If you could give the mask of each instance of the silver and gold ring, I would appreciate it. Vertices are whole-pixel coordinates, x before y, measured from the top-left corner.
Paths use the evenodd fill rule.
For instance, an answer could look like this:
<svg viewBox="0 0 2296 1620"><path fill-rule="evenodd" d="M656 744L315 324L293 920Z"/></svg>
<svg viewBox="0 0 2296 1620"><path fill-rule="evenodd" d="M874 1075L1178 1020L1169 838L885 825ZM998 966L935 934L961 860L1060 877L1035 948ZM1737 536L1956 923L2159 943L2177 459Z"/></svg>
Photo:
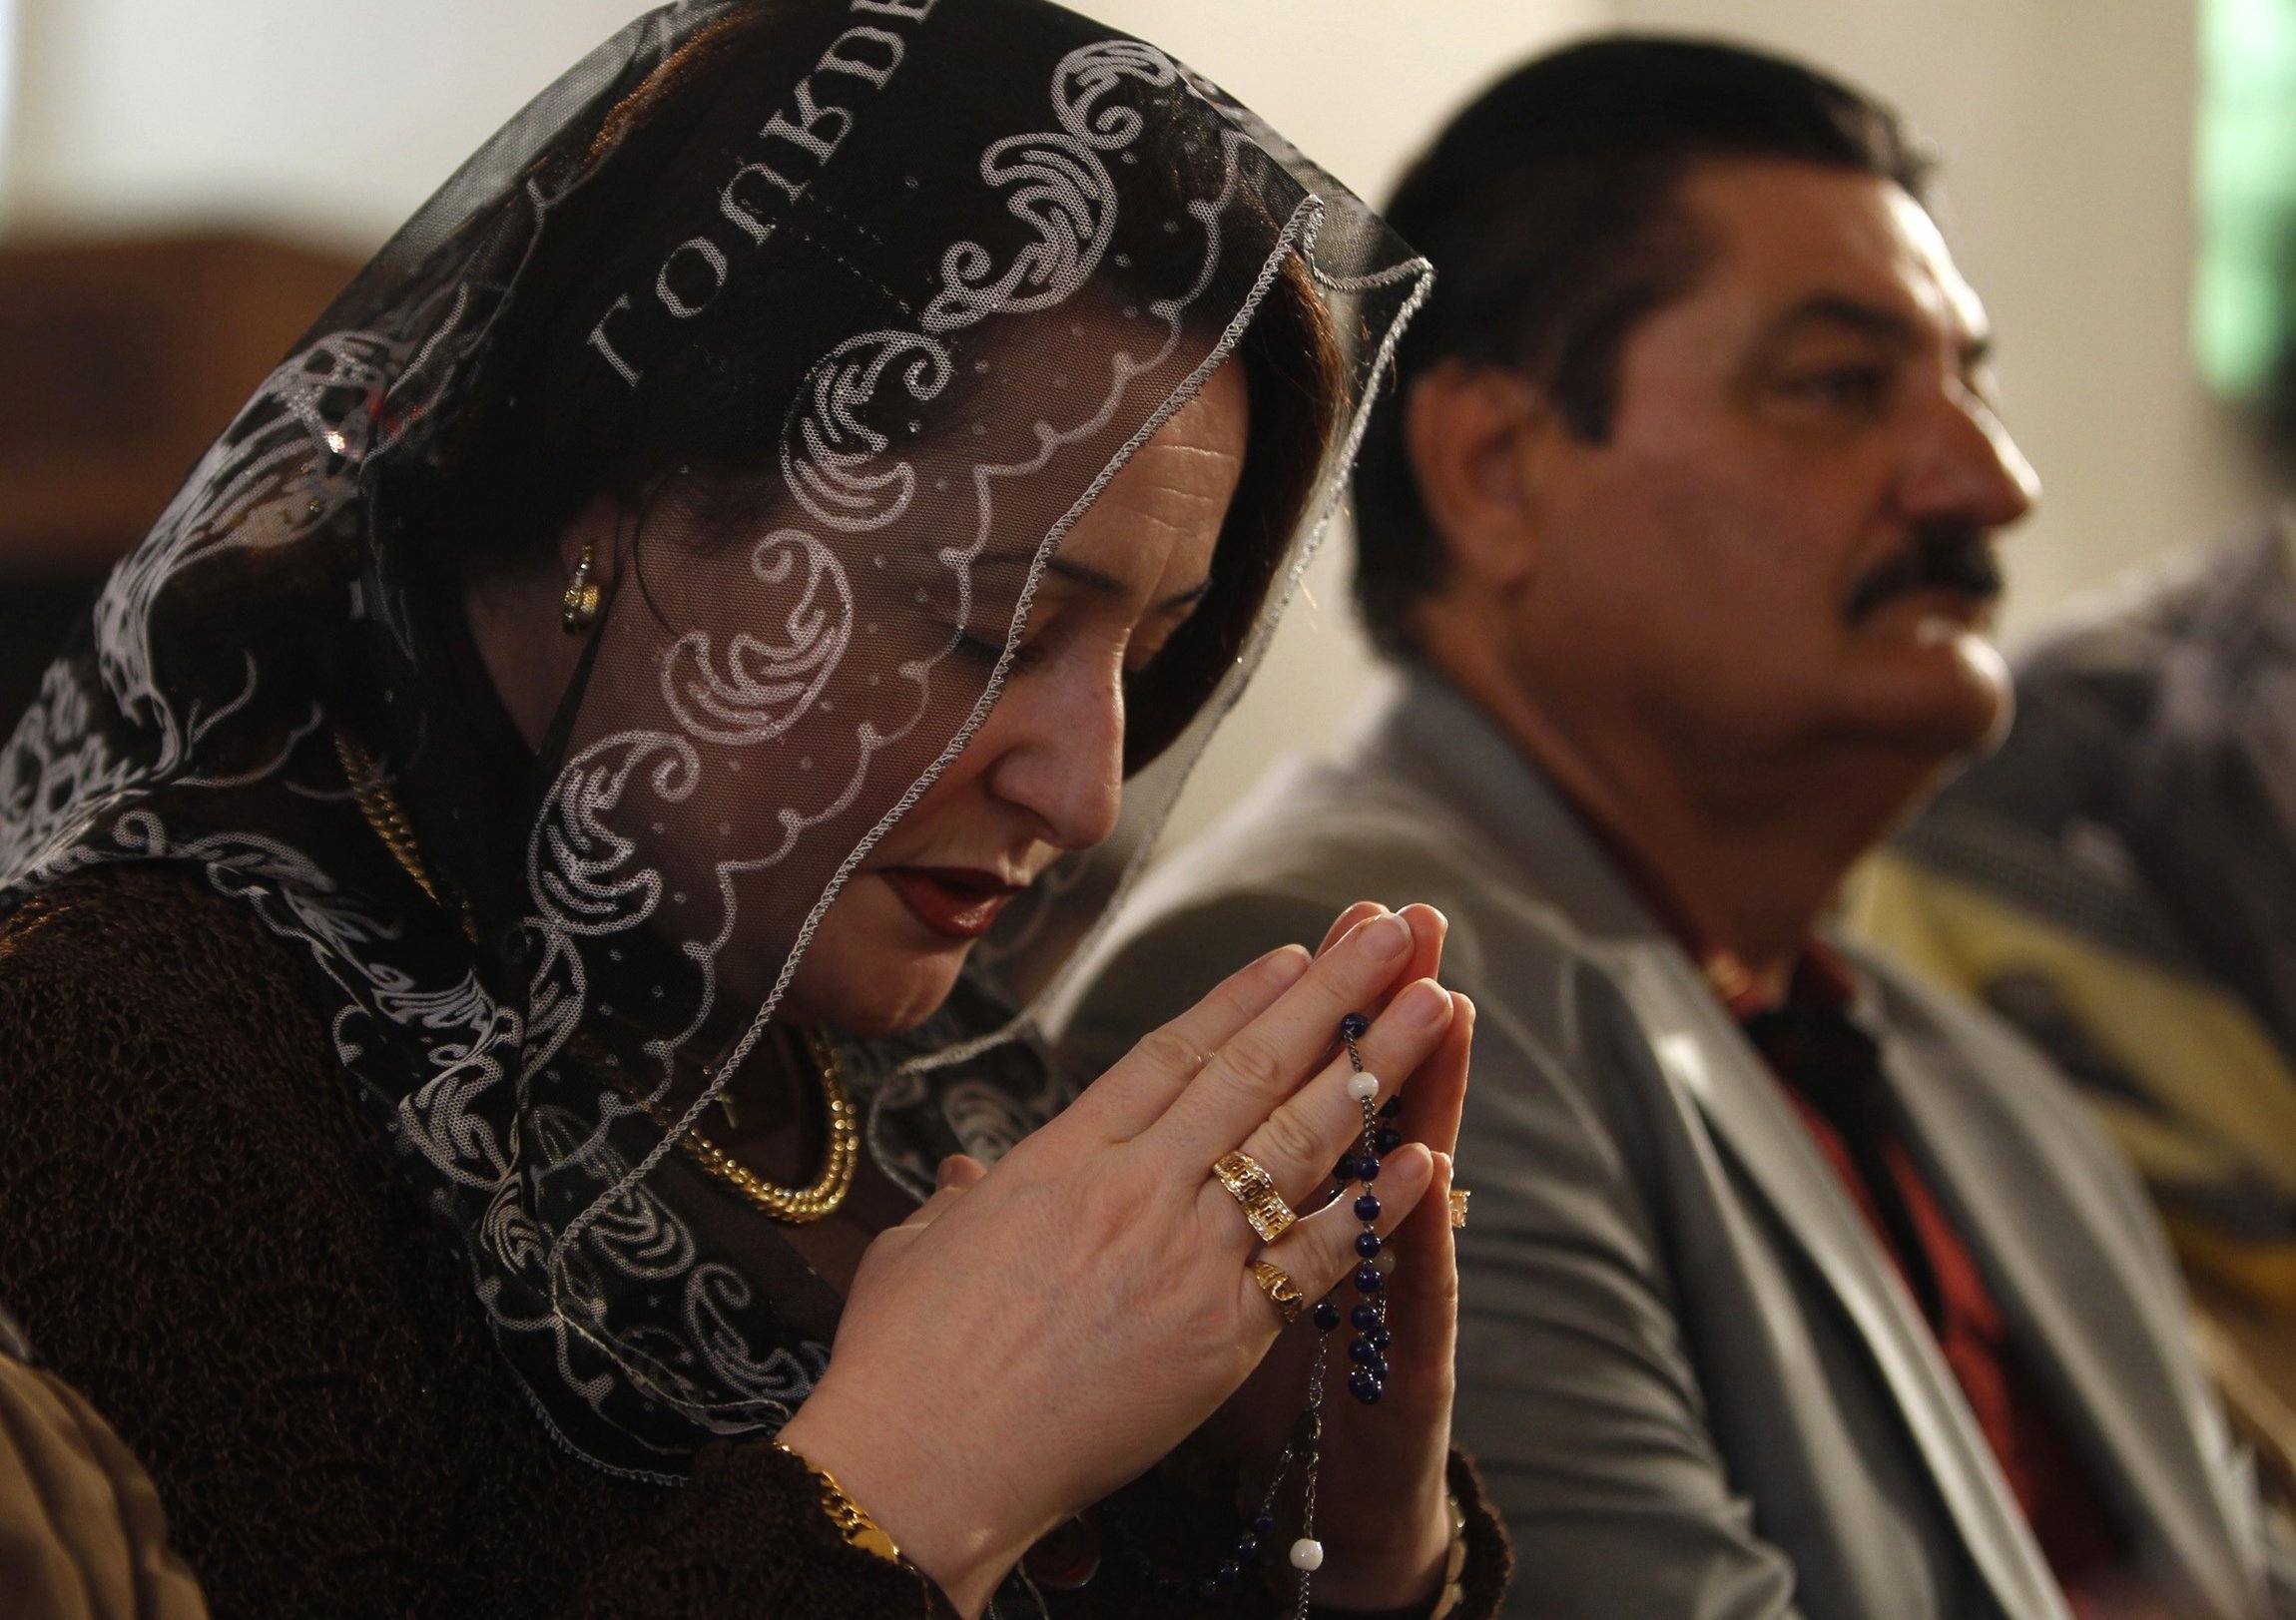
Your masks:
<svg viewBox="0 0 2296 1620"><path fill-rule="evenodd" d="M1266 1169L1248 1155L1238 1150L1224 1156L1212 1166L1211 1173L1241 1205L1250 1224L1263 1243L1276 1243L1297 1221L1297 1215L1284 1200Z"/></svg>

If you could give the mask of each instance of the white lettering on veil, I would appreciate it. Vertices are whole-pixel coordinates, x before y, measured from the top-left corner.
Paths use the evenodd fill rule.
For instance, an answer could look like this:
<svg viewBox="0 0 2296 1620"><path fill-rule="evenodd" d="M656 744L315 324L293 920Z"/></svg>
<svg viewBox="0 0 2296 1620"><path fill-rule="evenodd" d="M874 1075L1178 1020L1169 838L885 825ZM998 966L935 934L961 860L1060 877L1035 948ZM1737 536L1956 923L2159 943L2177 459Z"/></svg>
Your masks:
<svg viewBox="0 0 2296 1620"><path fill-rule="evenodd" d="M776 144L737 167L718 192L718 213L756 248L770 240L778 223L759 212L774 207L775 193L792 205L804 197L858 121L858 109L828 98L824 82L850 78L875 90L883 87L906 56L902 37L880 26L854 26L838 36L794 89L788 106L775 111L758 133L758 140ZM698 234L679 243L663 259L651 287L654 300L675 320L699 315L731 281L736 264L713 238ZM620 294L591 329L586 340L624 382L635 389L644 372L627 357L609 328L619 314L637 316L631 293ZM850 0L850 11L922 23L939 0Z"/></svg>

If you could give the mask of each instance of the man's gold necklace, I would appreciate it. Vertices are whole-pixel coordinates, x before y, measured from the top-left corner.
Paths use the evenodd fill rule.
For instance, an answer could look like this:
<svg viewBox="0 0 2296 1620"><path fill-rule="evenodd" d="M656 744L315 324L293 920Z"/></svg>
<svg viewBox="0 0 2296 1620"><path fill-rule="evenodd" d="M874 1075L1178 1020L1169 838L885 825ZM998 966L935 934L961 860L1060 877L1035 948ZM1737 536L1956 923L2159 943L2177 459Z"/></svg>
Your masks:
<svg viewBox="0 0 2296 1620"><path fill-rule="evenodd" d="M679 1144L701 1167L737 1189L752 1205L770 1217L788 1224L807 1224L838 1211L850 1194L859 1160L859 1118L846 1089L842 1064L834 1042L818 1028L804 1029L806 1050L820 1078L829 1137L823 1168L809 1186L787 1187L759 1177L698 1129L687 1129ZM374 753L339 730L333 741L353 797L364 818L392 857L424 893L443 909L452 910L426 868L411 828ZM676 1114L611 1074L614 1084L666 1132L677 1124ZM721 1092L720 1099L731 1123L734 1107ZM712 1068L703 1066L704 1081L715 1078ZM465 907L465 932L470 931Z"/></svg>

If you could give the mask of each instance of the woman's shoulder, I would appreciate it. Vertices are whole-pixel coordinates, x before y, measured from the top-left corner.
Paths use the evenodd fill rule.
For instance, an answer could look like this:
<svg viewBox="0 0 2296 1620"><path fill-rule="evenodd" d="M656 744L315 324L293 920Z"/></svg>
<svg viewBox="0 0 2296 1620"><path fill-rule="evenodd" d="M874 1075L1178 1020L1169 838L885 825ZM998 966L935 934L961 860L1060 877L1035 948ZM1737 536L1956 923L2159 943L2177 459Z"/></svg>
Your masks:
<svg viewBox="0 0 2296 1620"><path fill-rule="evenodd" d="M293 948L197 875L150 869L76 873L0 920L0 1292L50 1363L86 1391L150 1465L184 1549L222 1614L443 1612L438 1592L532 1571L513 1553L473 1562L466 1525L499 1526L524 1476L564 1493L567 1478L495 1359L458 1269L398 1180L388 1139L358 1108ZM520 1497L529 1526L542 1515Z"/></svg>
<svg viewBox="0 0 2296 1620"><path fill-rule="evenodd" d="M257 1204L290 1207L339 1195L344 1182L375 1183L375 1157L334 1059L326 1025L291 951L248 911L192 874L153 866L75 872L0 917L0 1225L57 1250L100 1262L106 1242L137 1228L144 1239L205 1217L226 1233ZM30 1283L0 1256L0 1282L20 1289ZM106 1264L133 1268L144 1258L124 1253Z"/></svg>
<svg viewBox="0 0 2296 1620"><path fill-rule="evenodd" d="M195 869L137 862L93 865L63 877L28 896L0 916L0 981L14 980L26 972L75 972L93 966L105 972L157 977L214 972L221 956L271 958L275 973L291 978L291 960L246 906L221 893Z"/></svg>
<svg viewBox="0 0 2296 1620"><path fill-rule="evenodd" d="M268 931L249 909L217 891L195 872L139 865L93 868L59 880L0 917L0 1023L10 1076L28 1082L40 1070L62 1067L83 1087L162 1058L247 1071L327 1063L326 1029L290 947Z"/></svg>

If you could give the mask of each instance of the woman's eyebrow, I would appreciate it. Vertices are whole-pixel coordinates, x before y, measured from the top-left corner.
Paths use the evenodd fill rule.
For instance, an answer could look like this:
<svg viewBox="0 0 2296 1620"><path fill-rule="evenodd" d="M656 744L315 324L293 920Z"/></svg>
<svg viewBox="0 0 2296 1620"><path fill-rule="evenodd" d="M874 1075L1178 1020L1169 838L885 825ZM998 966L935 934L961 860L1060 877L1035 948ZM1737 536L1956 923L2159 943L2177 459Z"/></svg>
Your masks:
<svg viewBox="0 0 2296 1620"><path fill-rule="evenodd" d="M1046 570L1092 595L1113 602L1122 602L1131 596L1131 587L1123 580L1100 569L1056 555L1046 561ZM1192 606L1208 592L1211 582L1209 576L1190 587L1172 594L1152 605L1151 613L1170 614ZM988 553L978 559L975 566L1023 566L1031 559L1026 553Z"/></svg>

